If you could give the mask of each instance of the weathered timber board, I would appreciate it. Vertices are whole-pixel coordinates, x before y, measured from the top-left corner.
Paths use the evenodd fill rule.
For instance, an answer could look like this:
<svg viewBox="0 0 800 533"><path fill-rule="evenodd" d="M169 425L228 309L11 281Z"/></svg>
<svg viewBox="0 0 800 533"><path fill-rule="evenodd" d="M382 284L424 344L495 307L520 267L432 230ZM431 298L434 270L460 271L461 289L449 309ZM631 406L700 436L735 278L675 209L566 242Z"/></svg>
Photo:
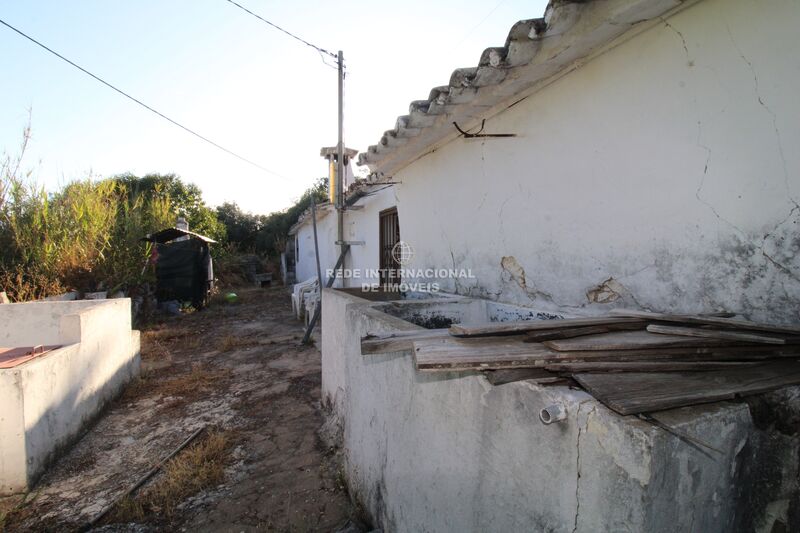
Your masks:
<svg viewBox="0 0 800 533"><path fill-rule="evenodd" d="M664 348L729 345L734 341L670 335L663 335L651 333L645 330L640 331L632 331L614 332L560 340L544 341L545 346L558 351L631 350L635 349Z"/></svg>
<svg viewBox="0 0 800 533"><path fill-rule="evenodd" d="M563 378L542 368L515 368L510 369L506 369L487 371L484 374L491 385L497 386L518 381L529 380L538 383L550 383L563 380Z"/></svg>
<svg viewBox="0 0 800 533"><path fill-rule="evenodd" d="M774 345L762 345L758 346L731 346L709 347L621 350L570 351L560 352L555 351L551 362L576 361L621 361L666 360L700 361L704 360L717 361L754 361L778 358L793 358L800 357L800 351L795 347L778 347Z"/></svg>
<svg viewBox="0 0 800 533"><path fill-rule="evenodd" d="M674 322L686 324L693 324L710 325L751 330L790 334L796 335L800 334L800 325L793 325L789 326L779 325L762 324L740 319L716 317L707 315L689 315L656 313L633 310L619 310L611 310L611 315L622 317L638 318L651 321Z"/></svg>
<svg viewBox="0 0 800 533"><path fill-rule="evenodd" d="M413 342L416 340L425 340L451 337L447 328L442 329L418 330L396 332L387 334L369 335L361 338L361 351L362 355L413 350Z"/></svg>
<svg viewBox="0 0 800 533"><path fill-rule="evenodd" d="M414 341L414 359L417 370L486 369L512 368L524 365L535 366L535 362L545 360L553 356L553 351L537 343L524 343L517 337L501 337L497 338L467 339L456 338Z"/></svg>
<svg viewBox="0 0 800 533"><path fill-rule="evenodd" d="M600 326L572 327L537 331L529 331L525 333L526 337L525 342L541 342L551 340L565 339L597 334L608 333L614 331L643 330L646 326L646 322L636 322L632 323L611 324Z"/></svg>
<svg viewBox="0 0 800 533"><path fill-rule="evenodd" d="M642 373L573 373L573 378L599 401L621 415L628 415L732 399L736 397L764 392L791 385L800 384L800 362L794 360L774 362L752 367L702 372Z"/></svg>
<svg viewBox="0 0 800 533"><path fill-rule="evenodd" d="M496 337L461 338L449 336L439 338L421 339L414 341L415 346L425 346L426 352L449 353L453 352L464 353L492 353L498 350L506 351L512 353L527 353L532 343L524 343L525 336L521 334ZM541 347L541 343L535 346Z"/></svg>
<svg viewBox="0 0 800 533"><path fill-rule="evenodd" d="M764 363L760 362L703 361L629 361L625 362L615 361L567 362L545 364L544 368L549 371L556 372L570 372L574 373L589 372L665 372L688 371L706 371L757 365Z"/></svg>
<svg viewBox="0 0 800 533"><path fill-rule="evenodd" d="M729 330L716 330L701 328L695 328L655 324L651 324L646 327L648 332L666 335L673 335L727 340L751 343L778 344L786 344L786 339L780 337Z"/></svg>
<svg viewBox="0 0 800 533"><path fill-rule="evenodd" d="M450 332L453 336L464 337L496 335L503 335L531 331L551 330L565 328L619 324L632 324L641 323L643 328L646 322L640 319L627 317L588 317L586 318L578 318L554 320L513 321L470 325L464 324L455 324L450 327Z"/></svg>

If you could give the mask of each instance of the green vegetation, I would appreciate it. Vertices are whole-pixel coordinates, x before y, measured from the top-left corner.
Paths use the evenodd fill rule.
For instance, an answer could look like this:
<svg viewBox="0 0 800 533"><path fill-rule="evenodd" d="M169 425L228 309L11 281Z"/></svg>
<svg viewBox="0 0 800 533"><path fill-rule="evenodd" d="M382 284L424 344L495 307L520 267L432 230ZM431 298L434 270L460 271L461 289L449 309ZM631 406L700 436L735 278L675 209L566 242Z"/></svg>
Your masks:
<svg viewBox="0 0 800 533"><path fill-rule="evenodd" d="M20 174L22 155L15 158L7 156L0 162L0 290L5 290L12 301L24 301L57 294L69 289L96 290L102 287L112 291L129 288L146 280L149 272L143 268L150 252L149 247L138 240L145 234L172 224L174 220L174 210L168 196L130 194L128 186L113 179L99 181L83 180L71 182L58 192L50 193L36 184L28 174ZM25 140L19 154L24 154Z"/></svg>
<svg viewBox="0 0 800 533"><path fill-rule="evenodd" d="M0 291L6 291L12 301L34 300L72 290L92 291L99 290L136 292L137 287L152 281L152 268L145 268L151 252L149 244L140 240L144 235L174 225L178 216L185 217L192 230L217 240L221 244L211 248L221 262L235 263L235 253L256 254L269 261L276 261L284 250L288 230L310 203L313 194L320 203L327 197L325 180L321 179L290 208L264 216L244 212L234 203L226 203L213 210L203 202L201 190L195 184L185 183L175 174L152 174L141 177L126 174L100 180L85 179L72 182L55 192L49 192L20 170L29 135L26 129L18 157L4 156L0 161Z"/></svg>
<svg viewBox="0 0 800 533"><path fill-rule="evenodd" d="M226 226L229 242L236 244L239 250L257 254L271 261L277 260L285 249L287 234L291 226L295 223L302 212L309 208L313 196L318 204L327 201L327 178L320 178L313 186L304 192L300 199L287 209L266 215L255 215L242 211L236 203L225 203L217 208L217 215L220 221Z"/></svg>
<svg viewBox="0 0 800 533"><path fill-rule="evenodd" d="M128 175L95 181L87 179L72 182L56 192L49 192L35 183L30 174L20 171L29 133L26 129L18 157L4 156L0 162L0 290L5 290L12 301L25 301L58 294L68 290L129 290L151 280L152 269L144 268L151 252L150 245L139 240L146 234L173 225L179 214L195 222L199 229L217 238L224 238L225 227L217 220L215 213L203 203L199 189L193 185L185 185L174 175L137 177Z"/></svg>
<svg viewBox="0 0 800 533"><path fill-rule="evenodd" d="M187 221L191 230L221 242L226 240L226 227L218 218L214 210L206 205L202 197L202 191L194 184L182 182L180 178L174 174L150 174L140 177L130 174L122 174L111 179L128 192L130 201L138 198L166 200L170 204L175 215L184 217Z"/></svg>

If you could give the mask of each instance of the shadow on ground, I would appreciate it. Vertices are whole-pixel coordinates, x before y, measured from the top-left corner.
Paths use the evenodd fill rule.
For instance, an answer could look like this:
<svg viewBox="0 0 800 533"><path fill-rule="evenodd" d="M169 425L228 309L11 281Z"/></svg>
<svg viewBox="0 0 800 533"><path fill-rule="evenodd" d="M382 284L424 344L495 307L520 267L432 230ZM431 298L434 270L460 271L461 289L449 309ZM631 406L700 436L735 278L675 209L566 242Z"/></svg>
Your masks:
<svg viewBox="0 0 800 533"><path fill-rule="evenodd" d="M211 487L174 487L180 501L140 500L141 517L124 512L111 513L102 530L119 531L181 530L190 531L334 531L344 527L355 532L353 512L340 478L335 453L324 445L317 435L323 421L319 406L320 388L320 352L315 346L301 347L302 325L292 317L287 289L241 289L236 304L219 300L206 310L165 320L143 330L143 376L134 382L75 446L47 472L30 494L3 502L6 510L5 528L10 531L70 531L81 527L110 504L152 466L197 429L204 426L226 437L220 478L210 477ZM155 489L170 490L172 479L162 472L138 492L140 498Z"/></svg>

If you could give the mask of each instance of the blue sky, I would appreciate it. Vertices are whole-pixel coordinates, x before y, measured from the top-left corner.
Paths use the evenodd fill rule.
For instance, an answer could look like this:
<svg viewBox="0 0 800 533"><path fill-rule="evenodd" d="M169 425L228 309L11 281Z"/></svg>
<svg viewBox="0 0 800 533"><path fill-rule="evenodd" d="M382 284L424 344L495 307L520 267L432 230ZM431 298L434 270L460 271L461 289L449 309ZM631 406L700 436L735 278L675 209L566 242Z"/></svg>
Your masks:
<svg viewBox="0 0 800 533"><path fill-rule="evenodd" d="M37 180L51 189L74 179L108 176L119 173L173 172L200 186L211 205L234 200L247 211L266 213L286 207L318 177L327 173L318 148L336 144L336 71L324 65L318 53L280 33L223 0L95 0L6 2L0 0L0 18L179 122L283 176L270 175L213 148L126 99L4 27L0 26L0 60L4 75L0 90L0 151L15 154L31 110L32 137L24 164ZM447 83L453 68L476 65L483 48L502 45L514 21L542 16L546 0L353 2L238 0L242 5L325 49L344 51L347 66L345 139L348 147L364 150L390 128L413 100L426 98L431 87Z"/></svg>

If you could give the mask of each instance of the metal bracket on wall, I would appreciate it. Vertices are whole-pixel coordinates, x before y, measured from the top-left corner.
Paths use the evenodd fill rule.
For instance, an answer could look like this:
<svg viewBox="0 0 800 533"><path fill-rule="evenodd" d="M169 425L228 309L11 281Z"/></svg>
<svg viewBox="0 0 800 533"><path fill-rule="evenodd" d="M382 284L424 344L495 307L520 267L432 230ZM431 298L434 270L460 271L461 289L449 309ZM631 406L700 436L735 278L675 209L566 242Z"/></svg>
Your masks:
<svg viewBox="0 0 800 533"><path fill-rule="evenodd" d="M454 120L453 124L460 134L465 138L499 138L516 137L517 134L511 133L482 133L484 129L486 119L483 119L480 128L477 132L473 133L468 132L461 129L458 124Z"/></svg>

